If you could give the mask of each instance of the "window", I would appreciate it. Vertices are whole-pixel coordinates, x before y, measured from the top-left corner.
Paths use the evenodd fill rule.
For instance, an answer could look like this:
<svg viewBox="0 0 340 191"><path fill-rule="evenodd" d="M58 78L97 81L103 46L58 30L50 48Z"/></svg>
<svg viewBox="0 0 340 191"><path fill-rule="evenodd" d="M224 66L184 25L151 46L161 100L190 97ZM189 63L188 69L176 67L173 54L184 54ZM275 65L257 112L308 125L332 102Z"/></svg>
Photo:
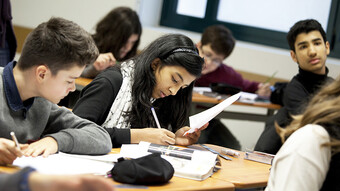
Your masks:
<svg viewBox="0 0 340 191"><path fill-rule="evenodd" d="M165 26L198 32L203 32L205 27L215 24L222 24L226 26L232 31L236 39L261 44L288 49L288 44L286 40L286 35L290 28L296 21L309 18L313 18L319 21L327 33L327 38L331 45L331 52L330 56L340 58L340 31L340 14L340 5L339 0L303 0L299 1L293 0L205 0L163 0L163 5L160 24Z"/></svg>

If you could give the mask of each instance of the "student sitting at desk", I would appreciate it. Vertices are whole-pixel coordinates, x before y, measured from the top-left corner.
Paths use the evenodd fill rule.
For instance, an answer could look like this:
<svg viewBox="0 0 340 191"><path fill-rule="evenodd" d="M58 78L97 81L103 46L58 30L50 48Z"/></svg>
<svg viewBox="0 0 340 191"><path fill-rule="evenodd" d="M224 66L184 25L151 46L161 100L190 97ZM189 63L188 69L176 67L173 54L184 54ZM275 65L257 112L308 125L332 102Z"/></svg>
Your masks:
<svg viewBox="0 0 340 191"><path fill-rule="evenodd" d="M96 27L95 32L92 36L99 50L100 54L94 63L89 64L84 70L81 76L87 78L94 78L101 72L107 68L115 65L117 61L121 62L130 58L136 55L142 31L141 23L137 14L135 11L128 7L119 7L112 10L98 23ZM75 91L60 101L59 105L68 107L72 109L79 96L79 92Z"/></svg>
<svg viewBox="0 0 340 191"><path fill-rule="evenodd" d="M195 143L200 135L200 130L188 136L183 136L184 132L190 128L184 125L187 124L194 80L200 76L204 60L199 55L197 49L191 39L183 35L177 34L169 34L161 37L152 42L143 52L130 60L123 62L120 66L109 68L100 74L87 86L82 90L80 98L73 109L74 113L79 116L92 121L105 128L111 136L113 146L117 147L124 143L139 143L141 140L164 145L172 144L183 145L189 145ZM159 118L161 128L145 128L148 127L157 127L156 123L151 111L151 107L154 107Z"/></svg>
<svg viewBox="0 0 340 191"><path fill-rule="evenodd" d="M206 28L202 34L201 41L196 44L200 52L200 55L205 58L205 63L204 67L202 71L202 76L196 81L195 86L204 87L209 87L211 83L223 83L231 85L237 87L241 88L245 92L256 93L261 96L269 97L271 93L269 82L265 84L253 81L246 80L237 72L231 67L223 63L223 60L230 56L234 48L235 44L235 40L230 30L222 25L214 25Z"/></svg>
<svg viewBox="0 0 340 191"><path fill-rule="evenodd" d="M340 186L339 180L340 170L340 156L340 94L340 75L336 81L322 88L311 100L303 113L294 117L290 125L285 128L279 128L277 125L277 130L283 142L289 136L288 138L276 155L271 169L270 176L266 190L273 190L277 191L282 190L306 190L310 191L329 190L339 190Z"/></svg>
<svg viewBox="0 0 340 191"><path fill-rule="evenodd" d="M287 38L291 51L290 51L293 61L297 63L299 70L298 74L293 77L284 90L283 101L284 106L273 116L266 121L265 128L255 146L255 150L275 154L279 150L282 145L280 139L275 130L274 123L277 122L279 126L284 127L289 125L292 120L291 115L295 115L300 114L304 106L308 101L310 97L318 91L322 85L333 79L327 76L328 70L325 64L330 50L329 43L326 38L326 34L321 25L318 21L312 19L308 19L297 22L293 25L287 35Z"/></svg>
<svg viewBox="0 0 340 191"><path fill-rule="evenodd" d="M22 153L27 156L36 156L41 155L46 156L60 151L69 153L90 154L105 154L111 151L111 144L109 135L103 128L87 120L85 120L75 115L66 108L60 108L56 104L71 91L75 91L75 79L80 76L86 64L93 62L98 55L98 51L90 35L78 25L70 21L60 18L51 18L49 21L41 24L29 34L24 44L21 56L18 62L13 61L8 64L4 68L0 67L0 122L1 126L0 131L0 137L3 138L11 139L10 132L15 132L19 142L23 144L27 143L30 145L21 145L21 151L12 144L7 144L7 147L1 149L0 164L12 164L13 160Z"/></svg>
<svg viewBox="0 0 340 191"><path fill-rule="evenodd" d="M83 72L81 76L88 78L93 78L99 74L100 72L113 65L118 61L123 61L128 59L136 55L142 31L142 27L138 16L135 11L128 7L119 7L110 11L97 25L95 30L95 34L92 35L95 42L101 54L98 58L94 63L87 66Z"/></svg>
<svg viewBox="0 0 340 191"><path fill-rule="evenodd" d="M235 44L235 39L229 29L222 25L213 25L206 28L202 34L201 41L196 44L198 48L201 56L205 58L205 65L202 71L202 76L196 81L195 86L202 87L209 87L213 83L224 83L241 88L245 92L256 93L261 96L270 97L271 92L269 83L261 83L244 79L242 76L231 67L223 63L223 62L233 51ZM200 143L209 143L236 149L240 149L240 145L238 141L219 119L214 119L210 121L209 128L202 132L202 134L199 140Z"/></svg>

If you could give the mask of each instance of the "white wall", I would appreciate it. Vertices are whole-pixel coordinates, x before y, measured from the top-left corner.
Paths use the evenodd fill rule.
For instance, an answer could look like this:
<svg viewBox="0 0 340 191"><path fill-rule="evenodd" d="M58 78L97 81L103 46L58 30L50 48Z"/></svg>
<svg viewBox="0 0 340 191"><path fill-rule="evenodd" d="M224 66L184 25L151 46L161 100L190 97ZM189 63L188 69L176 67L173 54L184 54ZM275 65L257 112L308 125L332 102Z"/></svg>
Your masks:
<svg viewBox="0 0 340 191"><path fill-rule="evenodd" d="M197 33L163 27L159 27L159 23L162 1L158 0L124 0L122 1L116 0L30 0L12 0L13 24L33 28L42 22L46 21L52 16L59 16L73 21L79 24L91 33L95 25L102 17L112 9L118 6L126 6L130 7L138 12L143 26L143 35L142 33L140 48L143 48L152 41L159 36L166 33L183 33L189 36L196 42L198 42L201 34ZM236 69L242 70L255 73L269 76L277 70L276 77L290 80L297 72L297 65L292 61L288 50L280 49L261 45L238 41L234 50L231 56L227 58L226 63ZM264 124L244 121L226 120L223 121L229 126L233 133L237 136L244 148L252 148L256 141L258 136L263 129ZM340 59L335 59L329 58L326 63L330 70L330 76L335 77L340 74Z"/></svg>
<svg viewBox="0 0 340 191"><path fill-rule="evenodd" d="M135 10L138 5L139 1L135 0L125 0L121 1L117 0L28 0L11 0L12 8L13 20L13 24L28 27L35 27L42 22L47 21L50 17L54 16L63 17L67 19L71 20L77 23L87 30L91 32L98 21L103 17L111 10L116 7L121 6L126 6L130 7Z"/></svg>
<svg viewBox="0 0 340 191"><path fill-rule="evenodd" d="M92 33L96 23L108 12L112 9L119 6L128 6L135 10L139 13L143 27L143 32L141 40L140 48L143 48L152 41L159 36L166 33L183 33L189 36L196 42L200 40L200 34L196 33L163 27L158 26L161 11L162 1L158 0L126 0L122 1L114 0L98 0L94 1L86 0L29 0L12 0L13 24L33 28L42 22L47 20L52 16L60 16L74 21ZM235 49L231 56L226 61L227 64L237 69L269 76L277 70L276 77L289 80L297 71L297 66L290 58L289 50L280 49L261 45L238 41ZM340 59L334 59L328 58L327 65L330 69L330 76L335 77L340 74Z"/></svg>

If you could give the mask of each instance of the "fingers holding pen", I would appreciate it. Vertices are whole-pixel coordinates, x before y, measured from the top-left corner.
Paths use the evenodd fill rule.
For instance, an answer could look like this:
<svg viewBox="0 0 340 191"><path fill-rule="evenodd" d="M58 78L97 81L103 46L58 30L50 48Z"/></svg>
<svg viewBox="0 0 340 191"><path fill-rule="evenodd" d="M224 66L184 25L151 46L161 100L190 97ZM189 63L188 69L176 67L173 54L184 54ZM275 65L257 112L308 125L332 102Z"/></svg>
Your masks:
<svg viewBox="0 0 340 191"><path fill-rule="evenodd" d="M258 96L266 97L270 97L271 93L270 85L271 86L269 83L260 83L258 86L258 91L257 89L256 94L260 95Z"/></svg>
<svg viewBox="0 0 340 191"><path fill-rule="evenodd" d="M155 134L153 139L151 143L166 145L170 145L175 144L175 134L168 130L163 128L159 129L160 128L152 128Z"/></svg>
<svg viewBox="0 0 340 191"><path fill-rule="evenodd" d="M132 129L130 130L131 138L131 143L139 143L140 141L144 141L152 143L165 145L174 144L175 142L175 134L168 130L163 128L144 128L142 129Z"/></svg>

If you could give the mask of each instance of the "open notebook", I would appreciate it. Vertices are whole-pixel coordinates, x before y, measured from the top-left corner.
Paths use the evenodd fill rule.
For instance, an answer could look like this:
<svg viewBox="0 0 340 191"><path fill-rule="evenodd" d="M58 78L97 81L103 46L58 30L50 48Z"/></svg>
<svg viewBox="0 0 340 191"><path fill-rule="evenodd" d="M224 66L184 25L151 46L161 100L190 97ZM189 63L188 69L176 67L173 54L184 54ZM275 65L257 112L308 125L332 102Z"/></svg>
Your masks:
<svg viewBox="0 0 340 191"><path fill-rule="evenodd" d="M141 141L138 145L133 145L131 144L122 146L120 154L125 157L137 158L152 153L159 153L162 157L170 162L174 168L175 171L174 176L196 180L203 180L207 178L213 174L216 165L217 155L210 152L206 151L174 146L169 145L169 146L155 144Z"/></svg>

